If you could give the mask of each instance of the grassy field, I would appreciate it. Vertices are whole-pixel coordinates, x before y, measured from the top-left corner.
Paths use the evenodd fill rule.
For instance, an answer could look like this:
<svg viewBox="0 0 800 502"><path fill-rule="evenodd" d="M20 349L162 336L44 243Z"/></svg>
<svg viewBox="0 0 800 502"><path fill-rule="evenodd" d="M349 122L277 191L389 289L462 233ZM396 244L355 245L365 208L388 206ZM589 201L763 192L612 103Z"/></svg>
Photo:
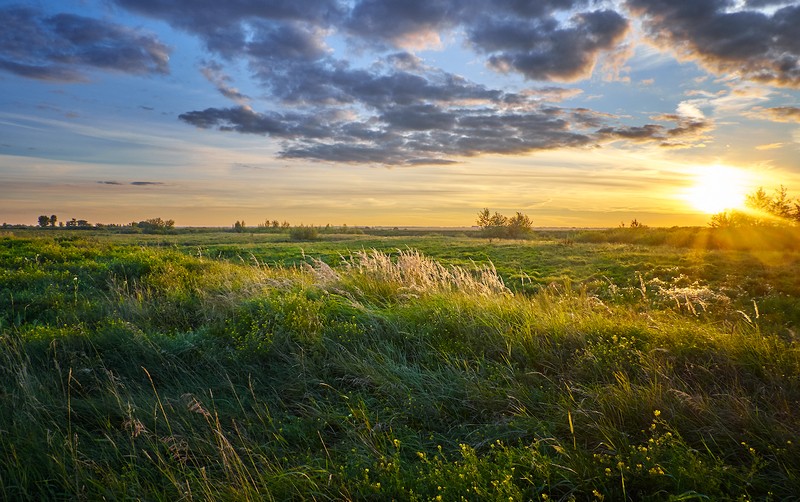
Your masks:
<svg viewBox="0 0 800 502"><path fill-rule="evenodd" d="M87 231L14 231L0 235L0 495L3 500L81 499L214 500L359 499L396 500L786 500L800 495L800 253L794 237L749 239L771 245L724 245L731 236L686 229L641 231L541 233L528 241L492 241L464 235L327 235L315 242L292 242L282 233L187 232L174 235L126 235Z"/></svg>

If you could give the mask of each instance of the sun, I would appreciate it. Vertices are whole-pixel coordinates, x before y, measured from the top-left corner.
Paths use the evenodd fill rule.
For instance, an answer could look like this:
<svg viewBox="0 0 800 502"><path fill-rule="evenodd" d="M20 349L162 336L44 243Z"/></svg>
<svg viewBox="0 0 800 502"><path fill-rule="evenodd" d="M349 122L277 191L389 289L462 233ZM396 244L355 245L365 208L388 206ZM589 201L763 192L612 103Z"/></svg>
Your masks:
<svg viewBox="0 0 800 502"><path fill-rule="evenodd" d="M746 194L749 189L749 180L747 174L742 170L726 166L713 165L698 167L695 176L694 184L686 191L685 198L694 208L709 214L719 213L726 210L743 208Z"/></svg>

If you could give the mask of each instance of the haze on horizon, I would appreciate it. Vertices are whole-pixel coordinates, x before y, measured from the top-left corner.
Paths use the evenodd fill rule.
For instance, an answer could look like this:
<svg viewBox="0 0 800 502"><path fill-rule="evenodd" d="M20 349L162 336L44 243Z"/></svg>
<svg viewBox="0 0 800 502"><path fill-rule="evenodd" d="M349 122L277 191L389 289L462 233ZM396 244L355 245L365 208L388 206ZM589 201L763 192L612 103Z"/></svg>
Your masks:
<svg viewBox="0 0 800 502"><path fill-rule="evenodd" d="M769 190L781 184L800 193L800 2L779 0L310 0L303 2L280 0L39 0L20 3L0 0L0 203L0 222L33 224L40 213L112 224L157 217L174 219L179 226L228 226L240 219L252 226L271 218L306 224L469 226L480 208L530 214L536 226L611 226L635 218L649 225L704 225L711 212L739 202L741 195L762 185Z"/></svg>

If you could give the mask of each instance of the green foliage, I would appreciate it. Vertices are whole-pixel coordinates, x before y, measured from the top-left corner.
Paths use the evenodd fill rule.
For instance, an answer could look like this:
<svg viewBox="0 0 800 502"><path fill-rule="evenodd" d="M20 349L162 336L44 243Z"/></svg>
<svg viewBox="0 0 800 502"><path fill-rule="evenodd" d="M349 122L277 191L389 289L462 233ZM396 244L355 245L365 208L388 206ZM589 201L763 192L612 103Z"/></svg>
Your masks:
<svg viewBox="0 0 800 502"><path fill-rule="evenodd" d="M508 238L517 239L530 233L532 229L532 221L527 215L517 212L513 217L509 218L497 212L492 215L488 208L484 208L478 215L477 224L482 230L484 235L490 238Z"/></svg>
<svg viewBox="0 0 800 502"><path fill-rule="evenodd" d="M795 405L800 399L800 350L797 345L798 252L759 253L579 242L565 249L557 239L490 244L476 239L432 237L376 240L360 235L341 242L321 241L302 246L327 261L305 258L295 244L267 233L259 245L228 231L213 235L127 236L46 231L36 237L0 236L0 498L12 500L73 499L201 499L554 500L707 498L712 499L789 499L800 491L800 466ZM613 229L646 236L657 229ZM381 245L388 249L352 253L347 250ZM394 250L404 242L427 251Z"/></svg>
<svg viewBox="0 0 800 502"><path fill-rule="evenodd" d="M163 220L160 218L154 218L141 221L137 223L132 223L131 225L142 230L145 233L168 233L174 228L175 220Z"/></svg>
<svg viewBox="0 0 800 502"><path fill-rule="evenodd" d="M311 241L319 239L319 231L316 227L312 226L306 226L301 224L300 226L292 227L289 231L289 236L291 240L298 241Z"/></svg>

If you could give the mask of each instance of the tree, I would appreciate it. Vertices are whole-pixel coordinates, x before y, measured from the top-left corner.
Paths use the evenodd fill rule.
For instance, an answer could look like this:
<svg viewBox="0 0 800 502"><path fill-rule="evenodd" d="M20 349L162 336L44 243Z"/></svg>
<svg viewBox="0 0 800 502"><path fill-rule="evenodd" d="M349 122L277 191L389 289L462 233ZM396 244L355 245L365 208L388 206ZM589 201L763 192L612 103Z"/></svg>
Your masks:
<svg viewBox="0 0 800 502"><path fill-rule="evenodd" d="M506 237L511 238L517 238L530 232L532 228L532 223L530 217L518 211L513 217L509 218L496 211L493 215L488 208L485 208L478 213L477 225L482 229L485 236L489 237L490 240L495 237L500 238Z"/></svg>
<svg viewBox="0 0 800 502"><path fill-rule="evenodd" d="M734 210L728 210L730 211L725 211L712 215L709 225L713 228L738 228L743 226L754 225L757 221L753 218L740 211Z"/></svg>
<svg viewBox="0 0 800 502"><path fill-rule="evenodd" d="M319 240L319 233L317 228L313 226L306 226L301 224L300 226L294 227L289 230L289 235L291 240L296 241L304 241Z"/></svg>
<svg viewBox="0 0 800 502"><path fill-rule="evenodd" d="M57 216L54 214L49 217L49 223L51 227L55 227L56 225L57 220Z"/></svg>
<svg viewBox="0 0 800 502"><path fill-rule="evenodd" d="M165 233L173 229L175 223L174 220L163 220L159 217L141 221L137 223L132 223L132 226L138 227L145 233Z"/></svg>
<svg viewBox="0 0 800 502"><path fill-rule="evenodd" d="M788 194L788 189L782 185L775 189L772 196L767 195L763 187L746 196L745 205L758 213L784 220L800 222L800 200L790 198Z"/></svg>
<svg viewBox="0 0 800 502"><path fill-rule="evenodd" d="M237 220L234 225L234 231L240 233L245 231L245 222L243 221L239 221Z"/></svg>
<svg viewBox="0 0 800 502"><path fill-rule="evenodd" d="M747 226L760 226L793 223L800 223L800 199L790 197L787 188L782 185L773 191L772 195L768 194L762 186L750 194L746 195L745 201L746 211L730 210L712 215L709 225L715 228L727 228Z"/></svg>
<svg viewBox="0 0 800 502"><path fill-rule="evenodd" d="M49 217L45 215L40 215L38 218L38 225L43 228L48 226L50 221Z"/></svg>
<svg viewBox="0 0 800 502"><path fill-rule="evenodd" d="M520 212L516 212L515 216L508 219L506 230L507 236L511 238L518 238L531 232L532 228L532 221L528 216Z"/></svg>

